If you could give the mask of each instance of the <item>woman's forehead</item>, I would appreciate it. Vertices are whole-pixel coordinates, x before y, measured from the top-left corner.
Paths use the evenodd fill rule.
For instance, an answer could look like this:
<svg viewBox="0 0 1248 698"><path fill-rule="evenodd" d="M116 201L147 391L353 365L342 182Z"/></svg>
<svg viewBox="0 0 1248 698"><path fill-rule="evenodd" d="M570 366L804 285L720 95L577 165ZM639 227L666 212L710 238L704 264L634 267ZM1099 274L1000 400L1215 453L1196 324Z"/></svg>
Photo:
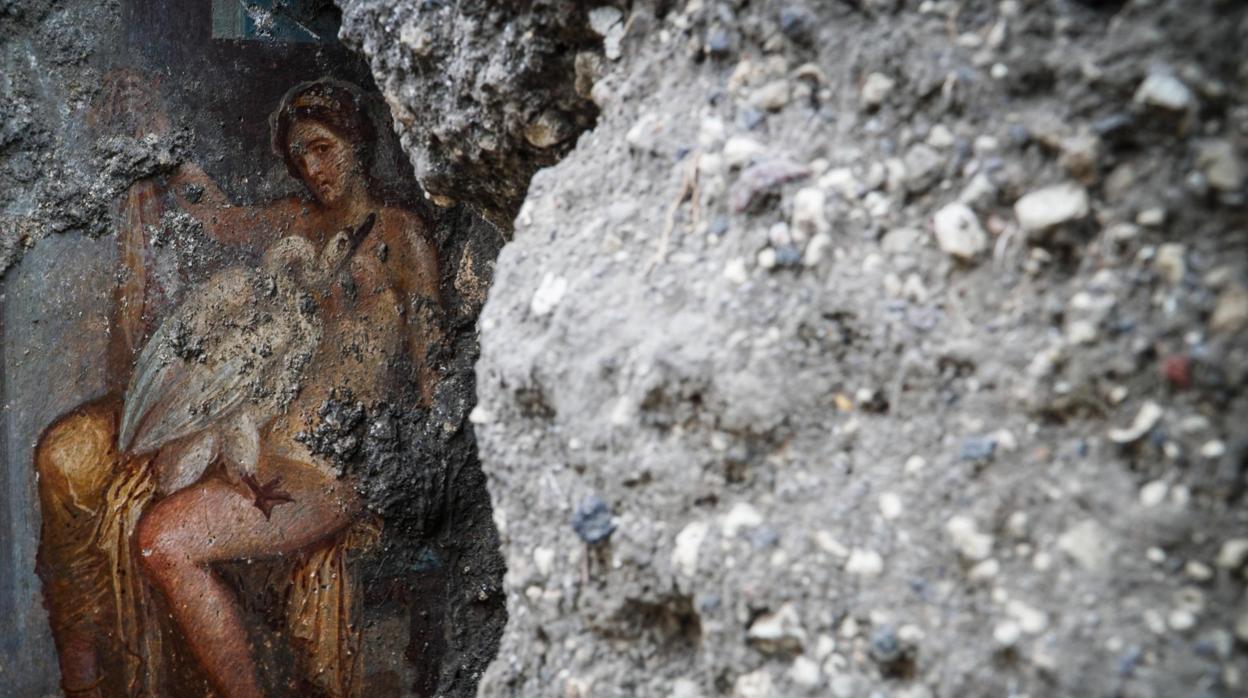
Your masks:
<svg viewBox="0 0 1248 698"><path fill-rule="evenodd" d="M317 121L309 119L300 119L295 121L291 129L291 140L305 141L309 141L321 138L327 138L335 140L341 139L330 129Z"/></svg>

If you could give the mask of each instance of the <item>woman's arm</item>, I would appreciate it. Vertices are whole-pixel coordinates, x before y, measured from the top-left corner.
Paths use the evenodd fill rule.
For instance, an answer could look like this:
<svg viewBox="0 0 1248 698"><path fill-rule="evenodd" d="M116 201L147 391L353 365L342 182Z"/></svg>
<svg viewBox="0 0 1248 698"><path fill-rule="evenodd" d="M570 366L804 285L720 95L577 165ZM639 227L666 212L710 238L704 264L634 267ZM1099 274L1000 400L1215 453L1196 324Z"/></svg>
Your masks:
<svg viewBox="0 0 1248 698"><path fill-rule="evenodd" d="M182 165L170 179L169 184L181 208L200 221L207 233L218 241L259 251L267 247L268 243L292 233L294 222L301 209L300 202L293 198L282 199L262 206L242 206L233 204L212 178L197 164L187 163Z"/></svg>

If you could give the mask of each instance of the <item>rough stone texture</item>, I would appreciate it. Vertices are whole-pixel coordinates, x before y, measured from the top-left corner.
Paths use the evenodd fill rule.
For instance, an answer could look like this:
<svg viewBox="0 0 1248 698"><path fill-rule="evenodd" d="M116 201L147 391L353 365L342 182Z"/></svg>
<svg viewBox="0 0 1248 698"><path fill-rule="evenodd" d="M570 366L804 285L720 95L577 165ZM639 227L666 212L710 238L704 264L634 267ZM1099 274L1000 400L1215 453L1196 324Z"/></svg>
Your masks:
<svg viewBox="0 0 1248 698"><path fill-rule="evenodd" d="M534 171L556 162L574 143L574 137L592 123L597 112L584 89L594 78L601 61L597 52L584 51L602 41L590 26L585 8L572 0L531 0L504 3L473 0L466 2L340 2L344 9L343 41L361 50L369 59L420 180L431 197L438 203L469 201L489 219L508 229Z"/></svg>
<svg viewBox="0 0 1248 698"><path fill-rule="evenodd" d="M1248 135L1244 5L1210 0L1106 2L743 2L693 0L620 6L619 30L604 33L602 75L590 90L599 119L560 163L534 176L482 316L476 428L506 554L509 627L480 693L486 696L1085 696L1233 696L1244 691L1248 634L1241 563L1216 564L1225 539L1243 538L1247 341L1242 320L1213 326L1209 319L1241 317L1248 264L1243 191L1212 187L1200 163L1200 138L1224 139L1240 158ZM511 105L521 85L528 104L563 99L568 83L527 83L523 72L491 78L530 54L509 38L540 21L542 4L499 5L488 22L454 4L348 1L349 33L368 55L398 114L418 114L407 141L440 190L490 210L525 185L530 166L470 167L448 153L437 129L493 135L497 153L525 152ZM1074 180L1087 187L1091 215L1024 232L1012 209L1022 195ZM940 251L932 233L934 212L957 200L971 207L991 239L984 257L959 263ZM404 26L427 28L434 38L421 81L399 59ZM598 496L613 512L614 532L594 546L577 534ZM806 194L793 221L798 190L822 189L828 229L812 221ZM463 76L506 88L477 97ZM481 135L456 141L475 154Z"/></svg>

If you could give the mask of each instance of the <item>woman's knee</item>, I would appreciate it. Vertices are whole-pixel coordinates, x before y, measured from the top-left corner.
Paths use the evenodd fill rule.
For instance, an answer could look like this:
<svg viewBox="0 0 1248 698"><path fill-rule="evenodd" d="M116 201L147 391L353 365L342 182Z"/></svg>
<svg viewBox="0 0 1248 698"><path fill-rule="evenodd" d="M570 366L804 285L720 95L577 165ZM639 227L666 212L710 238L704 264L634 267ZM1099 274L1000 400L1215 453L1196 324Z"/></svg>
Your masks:
<svg viewBox="0 0 1248 698"><path fill-rule="evenodd" d="M45 495L82 509L95 510L101 502L105 490L117 463L117 455L114 447L115 433L113 412L105 406L88 406L64 416L52 424L39 439L35 452L35 463L41 489Z"/></svg>
<svg viewBox="0 0 1248 698"><path fill-rule="evenodd" d="M157 504L144 515L139 521L134 534L134 545L142 568L151 581L159 583L169 580L182 568L198 564L192 548L188 545L182 533L180 524L168 509Z"/></svg>

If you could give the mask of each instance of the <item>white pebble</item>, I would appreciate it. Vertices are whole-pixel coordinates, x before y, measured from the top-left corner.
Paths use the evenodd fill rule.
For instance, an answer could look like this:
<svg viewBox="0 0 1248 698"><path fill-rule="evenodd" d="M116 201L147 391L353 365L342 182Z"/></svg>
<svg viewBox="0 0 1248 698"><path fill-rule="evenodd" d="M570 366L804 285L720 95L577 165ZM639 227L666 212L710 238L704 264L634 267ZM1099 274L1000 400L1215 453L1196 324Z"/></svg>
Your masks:
<svg viewBox="0 0 1248 698"><path fill-rule="evenodd" d="M1175 111L1184 111L1191 107L1194 99L1192 92L1186 85L1177 78L1167 72L1157 71L1149 74L1137 89L1133 99L1139 103Z"/></svg>
<svg viewBox="0 0 1248 698"><path fill-rule="evenodd" d="M860 100L864 106L871 108L880 106L895 86L895 80L881 73L873 72L866 77L860 91Z"/></svg>
<svg viewBox="0 0 1248 698"><path fill-rule="evenodd" d="M903 504L901 498L894 493L887 492L880 495L878 502L879 509L883 518L887 520L894 520L901 516L903 509Z"/></svg>
<svg viewBox="0 0 1248 698"><path fill-rule="evenodd" d="M1162 207L1152 207L1141 210L1136 217L1136 224L1142 226L1155 228L1160 226L1165 222L1166 216L1166 210Z"/></svg>
<svg viewBox="0 0 1248 698"><path fill-rule="evenodd" d="M1202 582L1212 579L1214 574L1212 568L1205 563L1195 560L1189 560L1186 564L1184 569L1187 576L1195 581Z"/></svg>
<svg viewBox="0 0 1248 698"><path fill-rule="evenodd" d="M1111 429L1108 433L1110 440L1119 444L1129 444L1141 438L1154 428L1164 414L1163 408L1155 402L1149 401L1142 405L1132 423L1129 427Z"/></svg>
<svg viewBox="0 0 1248 698"><path fill-rule="evenodd" d="M1225 443L1220 440L1209 440L1201 446L1200 453L1201 456L1208 459L1216 459L1222 457L1226 451Z"/></svg>
<svg viewBox="0 0 1248 698"><path fill-rule="evenodd" d="M1224 541L1220 549L1216 562L1217 566L1226 569L1232 570L1240 568L1248 558L1248 538L1235 538Z"/></svg>
<svg viewBox="0 0 1248 698"><path fill-rule="evenodd" d="M1011 620L1001 622L996 625L993 631L993 637L998 646L1005 648L1011 648L1018 642L1021 637L1021 629L1017 623Z"/></svg>
<svg viewBox="0 0 1248 698"><path fill-rule="evenodd" d="M986 250L988 246L988 237L974 212L966 204L952 203L939 210L932 219L939 247L948 254L963 261L969 261Z"/></svg>
<svg viewBox="0 0 1248 698"><path fill-rule="evenodd" d="M1030 635L1036 635L1048 628L1048 616L1043 612L1019 600L1011 600L1007 605L1006 610L1018 623L1022 631Z"/></svg>
<svg viewBox="0 0 1248 698"><path fill-rule="evenodd" d="M810 187L799 190L795 195L793 202L792 227L796 230L803 231L813 236L819 234L828 232L830 225L825 213L826 198L823 190L817 188Z"/></svg>
<svg viewBox="0 0 1248 698"><path fill-rule="evenodd" d="M744 502L737 502L721 520L721 525L725 536L731 537L736 535L741 529L757 527L762 524L764 520L761 514L751 504Z"/></svg>
<svg viewBox="0 0 1248 698"><path fill-rule="evenodd" d="M723 149L723 156L728 165L733 168L739 168L745 166L751 160L766 151L765 147L755 139L744 136L732 136L726 142Z"/></svg>
<svg viewBox="0 0 1248 698"><path fill-rule="evenodd" d="M845 567L846 573L864 577L875 577L882 573L884 564L881 556L876 551L855 548L851 553Z"/></svg>
<svg viewBox="0 0 1248 698"><path fill-rule="evenodd" d="M967 516L957 515L948 520L945 525L945 531L957 551L967 560L977 562L987 559L991 554L994 542L993 537L988 534L979 532L973 519Z"/></svg>
<svg viewBox="0 0 1248 698"><path fill-rule="evenodd" d="M1087 570L1098 571L1105 566L1109 553L1106 530L1094 520L1089 519L1075 525L1060 535L1057 542L1058 548L1064 552Z"/></svg>
<svg viewBox="0 0 1248 698"><path fill-rule="evenodd" d="M1023 229L1032 232L1042 231L1060 224L1081 219L1089 214L1089 201L1086 189L1074 183L1065 183L1044 188L1025 195L1016 202L1014 208L1015 214Z"/></svg>
<svg viewBox="0 0 1248 698"><path fill-rule="evenodd" d="M1141 488L1139 495L1139 500L1142 506L1149 507L1160 505L1165 499L1169 492L1169 484L1162 480L1155 480L1147 483Z"/></svg>
<svg viewBox="0 0 1248 698"><path fill-rule="evenodd" d="M1173 630L1181 632L1189 630L1195 626L1197 621L1196 616L1192 613L1184 609L1176 609L1171 612L1167 618L1167 625Z"/></svg>
<svg viewBox="0 0 1248 698"><path fill-rule="evenodd" d="M692 577L696 574L700 548L709 531L709 526L706 522L696 521L688 524L677 534L671 555L672 566L687 577Z"/></svg>
<svg viewBox="0 0 1248 698"><path fill-rule="evenodd" d="M728 280L737 284L743 284L749 279L745 260L739 257L728 260L725 265L723 272L723 276Z"/></svg>
<svg viewBox="0 0 1248 698"><path fill-rule="evenodd" d="M788 672L790 679L798 685L807 688L813 688L818 685L822 677L818 663L802 654L796 658L793 663Z"/></svg>
<svg viewBox="0 0 1248 698"><path fill-rule="evenodd" d="M568 284L567 280L550 272L547 272L533 295L530 306L532 313L537 316L543 316L551 313L561 300L567 290Z"/></svg>

